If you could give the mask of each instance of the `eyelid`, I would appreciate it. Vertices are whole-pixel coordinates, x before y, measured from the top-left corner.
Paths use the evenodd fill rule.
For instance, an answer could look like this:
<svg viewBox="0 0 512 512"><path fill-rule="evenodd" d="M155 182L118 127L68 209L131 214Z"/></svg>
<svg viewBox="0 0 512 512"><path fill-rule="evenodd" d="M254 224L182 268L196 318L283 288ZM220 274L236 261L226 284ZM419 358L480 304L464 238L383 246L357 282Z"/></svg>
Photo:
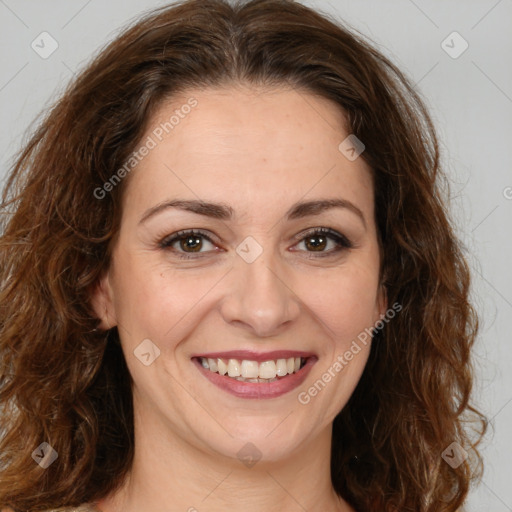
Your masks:
<svg viewBox="0 0 512 512"><path fill-rule="evenodd" d="M305 237L319 233L323 234L328 235L342 239L348 243L353 244L346 236L339 232L331 228L319 226L316 227L308 228L300 232L292 237L293 241L294 240L302 241Z"/></svg>
<svg viewBox="0 0 512 512"><path fill-rule="evenodd" d="M296 242L294 246L306 240L308 236L323 235L335 241L337 247L328 251L309 251L295 250L291 252L300 252L308 255L307 258L313 258L334 256L343 251L356 247L346 236L330 228L316 226L302 231L291 238ZM171 246L178 241L188 236L200 236L216 246L221 245L215 242L216 235L212 236L201 229L194 229L192 228L179 231L167 236L159 242L159 248L166 250L173 251L179 259L196 259L210 255L213 252L219 252L216 250L211 250L203 252L190 253L173 249Z"/></svg>
<svg viewBox="0 0 512 512"><path fill-rule="evenodd" d="M191 228L178 231L163 238L158 244L163 248L167 248L177 241L188 236L192 236L196 235L200 236L204 238L214 245L218 245L218 242L215 241L216 237L200 229Z"/></svg>

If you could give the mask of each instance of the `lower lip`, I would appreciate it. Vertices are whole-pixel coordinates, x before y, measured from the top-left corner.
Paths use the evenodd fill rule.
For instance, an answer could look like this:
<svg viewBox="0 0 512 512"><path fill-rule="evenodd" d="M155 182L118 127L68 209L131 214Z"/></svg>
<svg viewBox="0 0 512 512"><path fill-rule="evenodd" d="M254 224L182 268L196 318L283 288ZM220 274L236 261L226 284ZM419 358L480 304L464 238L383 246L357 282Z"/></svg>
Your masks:
<svg viewBox="0 0 512 512"><path fill-rule="evenodd" d="M297 372L278 379L277 381L266 383L254 383L239 381L234 378L223 376L217 373L204 368L198 359L193 359L194 364L207 379L218 387L231 394L241 398L254 399L266 399L279 397L291 391L301 385L306 378L317 359L316 357L309 357L306 361L305 365Z"/></svg>

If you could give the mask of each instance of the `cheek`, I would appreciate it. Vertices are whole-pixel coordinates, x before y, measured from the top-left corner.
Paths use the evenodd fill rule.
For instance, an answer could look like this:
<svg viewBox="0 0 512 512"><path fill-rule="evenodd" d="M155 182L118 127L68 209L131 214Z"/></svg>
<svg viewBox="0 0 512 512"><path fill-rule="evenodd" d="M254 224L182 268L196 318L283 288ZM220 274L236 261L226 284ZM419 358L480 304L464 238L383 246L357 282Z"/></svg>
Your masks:
<svg viewBox="0 0 512 512"><path fill-rule="evenodd" d="M359 266L337 272L331 272L323 278L317 278L314 283L310 280L304 283L304 290L300 296L308 297L306 304L326 327L327 333L335 337L337 343L343 345L348 344L367 328L372 327L376 319L377 306L378 278L375 269L364 266Z"/></svg>
<svg viewBox="0 0 512 512"><path fill-rule="evenodd" d="M144 254L133 254L118 261L115 282L115 298L114 307L118 324L125 330L124 339L128 338L130 345L140 343L141 339L149 338L163 351L168 350L175 340L185 336L187 331L195 324L195 320L208 302L208 294L222 275L217 272L195 272L189 269L182 271L173 271L160 264L148 265L149 257Z"/></svg>

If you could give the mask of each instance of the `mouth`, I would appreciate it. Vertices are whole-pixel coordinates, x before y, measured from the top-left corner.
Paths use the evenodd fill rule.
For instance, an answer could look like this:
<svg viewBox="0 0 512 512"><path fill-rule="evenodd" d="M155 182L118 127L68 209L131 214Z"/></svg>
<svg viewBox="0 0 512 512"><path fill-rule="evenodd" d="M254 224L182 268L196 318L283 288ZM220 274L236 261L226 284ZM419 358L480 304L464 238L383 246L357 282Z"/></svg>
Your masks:
<svg viewBox="0 0 512 512"><path fill-rule="evenodd" d="M289 351L260 354L240 351L230 353L206 354L192 357L192 361L202 374L211 382L222 389L238 397L247 398L274 398L291 391L302 383L317 359L316 355Z"/></svg>

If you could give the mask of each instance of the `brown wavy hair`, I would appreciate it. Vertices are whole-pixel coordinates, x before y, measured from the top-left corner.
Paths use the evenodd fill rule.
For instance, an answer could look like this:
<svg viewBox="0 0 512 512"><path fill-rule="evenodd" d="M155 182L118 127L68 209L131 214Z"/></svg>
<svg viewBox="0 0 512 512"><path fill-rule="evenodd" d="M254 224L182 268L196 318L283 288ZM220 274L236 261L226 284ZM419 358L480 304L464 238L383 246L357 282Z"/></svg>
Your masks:
<svg viewBox="0 0 512 512"><path fill-rule="evenodd" d="M129 176L100 200L95 194L125 162L141 140L152 114L172 95L195 88L239 84L290 87L332 100L344 108L348 129L367 146L362 156L373 170L376 218L382 254L382 280L390 304L399 303L404 309L375 336L366 369L351 399L334 420L331 471L333 488L358 511L453 512L464 503L471 482L481 475L482 462L476 447L485 432L486 420L470 403L473 375L471 352L479 323L469 300L470 274L446 208L446 178L442 171L435 130L423 100L407 77L360 35L337 20L293 1L261 0L235 3L224 0L189 0L161 8L145 15L102 50L71 84L36 129L11 168L2 197L2 233L0 241L0 507L9 506L16 511L37 510L94 501L119 488L131 466L134 446L131 380L115 328L103 332L91 305L91 292L108 265L119 228L122 196ZM58 452L58 460L45 470L33 461L30 453L45 440ZM471 456L455 469L441 458L444 450L455 441Z"/></svg>

